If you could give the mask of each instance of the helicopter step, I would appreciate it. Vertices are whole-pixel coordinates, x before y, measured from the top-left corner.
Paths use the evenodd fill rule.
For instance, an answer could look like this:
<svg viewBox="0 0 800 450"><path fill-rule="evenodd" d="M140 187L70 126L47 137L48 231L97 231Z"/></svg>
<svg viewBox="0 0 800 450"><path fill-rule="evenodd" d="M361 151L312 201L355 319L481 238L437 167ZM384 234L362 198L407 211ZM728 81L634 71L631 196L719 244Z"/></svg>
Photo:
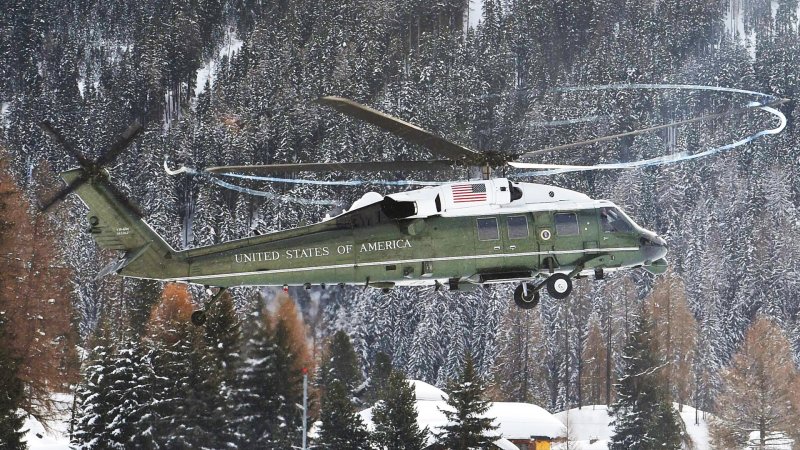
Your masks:
<svg viewBox="0 0 800 450"><path fill-rule="evenodd" d="M531 278L533 277L533 273L529 269L524 271L501 272L491 273L483 273L478 275L477 283L482 284L486 283L501 282L512 280Z"/></svg>
<svg viewBox="0 0 800 450"><path fill-rule="evenodd" d="M207 320L207 316L206 312L221 296L227 289L226 287L221 287L211 298L204 306L204 308L199 310L194 311L191 316L191 322L196 326L203 326ZM210 293L210 289L206 286L208 292Z"/></svg>

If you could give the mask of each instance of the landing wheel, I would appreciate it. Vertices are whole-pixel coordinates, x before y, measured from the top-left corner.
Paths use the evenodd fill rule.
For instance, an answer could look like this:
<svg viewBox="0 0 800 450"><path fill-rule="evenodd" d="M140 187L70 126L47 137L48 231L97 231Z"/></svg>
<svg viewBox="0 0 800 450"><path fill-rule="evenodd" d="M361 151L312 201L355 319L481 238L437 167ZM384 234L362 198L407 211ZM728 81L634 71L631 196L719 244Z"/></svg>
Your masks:
<svg viewBox="0 0 800 450"><path fill-rule="evenodd" d="M564 299L571 293L573 286L570 277L561 273L556 273L549 277L546 282L546 286L549 296L555 299Z"/></svg>
<svg viewBox="0 0 800 450"><path fill-rule="evenodd" d="M205 310L197 310L192 313L191 318L193 325L198 326L202 326L205 324L206 320L207 319Z"/></svg>
<svg viewBox="0 0 800 450"><path fill-rule="evenodd" d="M536 291L534 285L530 283L517 285L513 296L516 306L522 309L531 309L537 306L539 302L540 296L538 291Z"/></svg>

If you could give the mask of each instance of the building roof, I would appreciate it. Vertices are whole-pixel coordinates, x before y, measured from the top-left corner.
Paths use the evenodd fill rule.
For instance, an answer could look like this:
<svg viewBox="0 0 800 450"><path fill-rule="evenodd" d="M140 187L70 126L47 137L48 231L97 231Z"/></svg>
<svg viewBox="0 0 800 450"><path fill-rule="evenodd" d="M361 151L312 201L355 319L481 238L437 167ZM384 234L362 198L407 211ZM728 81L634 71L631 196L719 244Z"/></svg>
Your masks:
<svg viewBox="0 0 800 450"><path fill-rule="evenodd" d="M526 440L536 437L545 437L551 439L565 435L564 425L554 416L538 406L525 403L495 402L491 404L486 416L494 418L494 425L499 426L495 432L503 437L494 443L502 449L517 450L509 440ZM447 398L447 394L439 388L418 380L407 380L415 389L417 401L416 406L420 428L429 427L428 445L435 443L435 433L448 423L443 410L449 410L450 406L442 398ZM371 432L374 428L372 421L372 407L360 412L362 419Z"/></svg>

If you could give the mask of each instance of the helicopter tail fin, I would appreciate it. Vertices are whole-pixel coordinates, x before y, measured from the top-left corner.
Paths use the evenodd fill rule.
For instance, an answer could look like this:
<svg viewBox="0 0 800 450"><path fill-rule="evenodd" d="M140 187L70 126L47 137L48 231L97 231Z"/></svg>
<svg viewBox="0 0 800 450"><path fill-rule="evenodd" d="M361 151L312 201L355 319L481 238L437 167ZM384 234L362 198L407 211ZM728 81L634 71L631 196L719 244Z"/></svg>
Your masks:
<svg viewBox="0 0 800 450"><path fill-rule="evenodd" d="M105 268L99 273L98 277L111 273L140 278L159 279L185 275L185 266L177 256L177 252L143 220L142 215L107 179L103 178L81 184L74 191L89 209L87 230L101 248L124 251L123 257ZM74 169L61 173L68 186L83 175L83 169Z"/></svg>

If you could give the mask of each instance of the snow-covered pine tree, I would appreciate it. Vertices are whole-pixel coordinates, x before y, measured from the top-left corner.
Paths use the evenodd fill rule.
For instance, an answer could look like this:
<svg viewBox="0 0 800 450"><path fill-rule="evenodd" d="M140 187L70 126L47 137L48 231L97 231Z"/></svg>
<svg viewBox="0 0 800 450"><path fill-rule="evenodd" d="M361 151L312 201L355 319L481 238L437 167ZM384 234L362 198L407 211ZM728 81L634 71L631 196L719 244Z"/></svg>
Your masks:
<svg viewBox="0 0 800 450"><path fill-rule="evenodd" d="M87 364L84 371L82 384L77 388L77 410L75 414L72 443L86 449L99 448L100 442L111 441L106 432L106 428L112 420L109 412L112 407L108 400L111 380L110 374L112 370L109 365L115 349L102 342L95 346L92 350Z"/></svg>
<svg viewBox="0 0 800 450"><path fill-rule="evenodd" d="M420 429L417 418L415 389L406 379L402 372L392 370L385 387L381 392L378 403L372 408L372 420L375 427L371 437L372 442L380 449L405 450L421 450L427 446L428 428Z"/></svg>
<svg viewBox="0 0 800 450"><path fill-rule="evenodd" d="M493 423L493 418L484 416L489 408L489 402L483 398L485 387L483 380L475 371L471 354L467 353L462 371L458 378L449 382L446 391L448 395L446 408L441 411L447 416L448 424L440 429L436 434L437 442L446 448L454 450L466 450L474 448L489 448L498 437L492 433L498 428Z"/></svg>
<svg viewBox="0 0 800 450"><path fill-rule="evenodd" d="M353 395L356 388L360 387L363 379L358 358L349 337L345 331L339 330L334 334L329 343L323 356L323 361L320 366L319 371L319 385L324 390L332 382L337 380L343 383L350 395Z"/></svg>
<svg viewBox="0 0 800 450"><path fill-rule="evenodd" d="M24 386L17 374L19 362L11 353L6 343L4 314L0 313L0 448L12 450L26 449L27 445L21 441L25 434L24 425L24 418L19 409L24 397Z"/></svg>
<svg viewBox="0 0 800 450"><path fill-rule="evenodd" d="M109 413L111 420L107 427L107 431L114 440L104 444L110 447L122 449L129 448L150 448L154 445L152 433L152 409L155 403L154 398L154 374L149 358L149 351L133 338L127 337L117 345L116 351L111 360L111 372L108 376L112 377L112 382L108 400L111 406Z"/></svg>
<svg viewBox="0 0 800 450"><path fill-rule="evenodd" d="M232 296L225 292L214 304L209 307L207 314L207 321L204 326L206 343L213 359L220 381L224 383L223 389L229 389L236 377L236 367L240 359L241 335L241 325L234 308Z"/></svg>
<svg viewBox="0 0 800 450"><path fill-rule="evenodd" d="M375 361L369 373L368 386L363 398L365 404L370 405L375 403L381 397L384 390L387 386L390 377L393 372L393 367L391 357L384 352L378 352L375 357Z"/></svg>
<svg viewBox="0 0 800 450"><path fill-rule="evenodd" d="M273 436L277 424L278 392L278 385L286 381L277 378L276 355L277 350L271 325L271 321L264 307L263 301L259 298L254 310L248 315L244 323L242 339L241 361L236 368L236 377L233 389L233 406L231 423L235 431L238 445L242 448L278 448Z"/></svg>
<svg viewBox="0 0 800 450"><path fill-rule="evenodd" d="M364 449L369 448L369 435L360 416L356 412L349 395L347 387L340 380L333 380L328 386L322 397L321 424L317 445L318 448L326 450L341 450Z"/></svg>
<svg viewBox="0 0 800 450"><path fill-rule="evenodd" d="M610 450L641 450L672 449L677 450L681 448L681 430L680 419L674 411L669 397L658 372L662 367L656 357L655 339L652 333L652 325L643 310L623 351L624 369L616 385L617 399L612 406L614 433L609 444Z"/></svg>
<svg viewBox="0 0 800 450"><path fill-rule="evenodd" d="M159 445L170 447L193 448L200 446L221 447L232 443L232 435L228 432L226 424L227 405L220 389L220 374L200 329L191 325L189 319L193 309L190 295L184 285L167 284L164 289L161 302L153 308L148 326L148 337L152 350L152 362L155 378L153 390L154 400L151 416L146 417L146 422L152 425L153 440Z"/></svg>

